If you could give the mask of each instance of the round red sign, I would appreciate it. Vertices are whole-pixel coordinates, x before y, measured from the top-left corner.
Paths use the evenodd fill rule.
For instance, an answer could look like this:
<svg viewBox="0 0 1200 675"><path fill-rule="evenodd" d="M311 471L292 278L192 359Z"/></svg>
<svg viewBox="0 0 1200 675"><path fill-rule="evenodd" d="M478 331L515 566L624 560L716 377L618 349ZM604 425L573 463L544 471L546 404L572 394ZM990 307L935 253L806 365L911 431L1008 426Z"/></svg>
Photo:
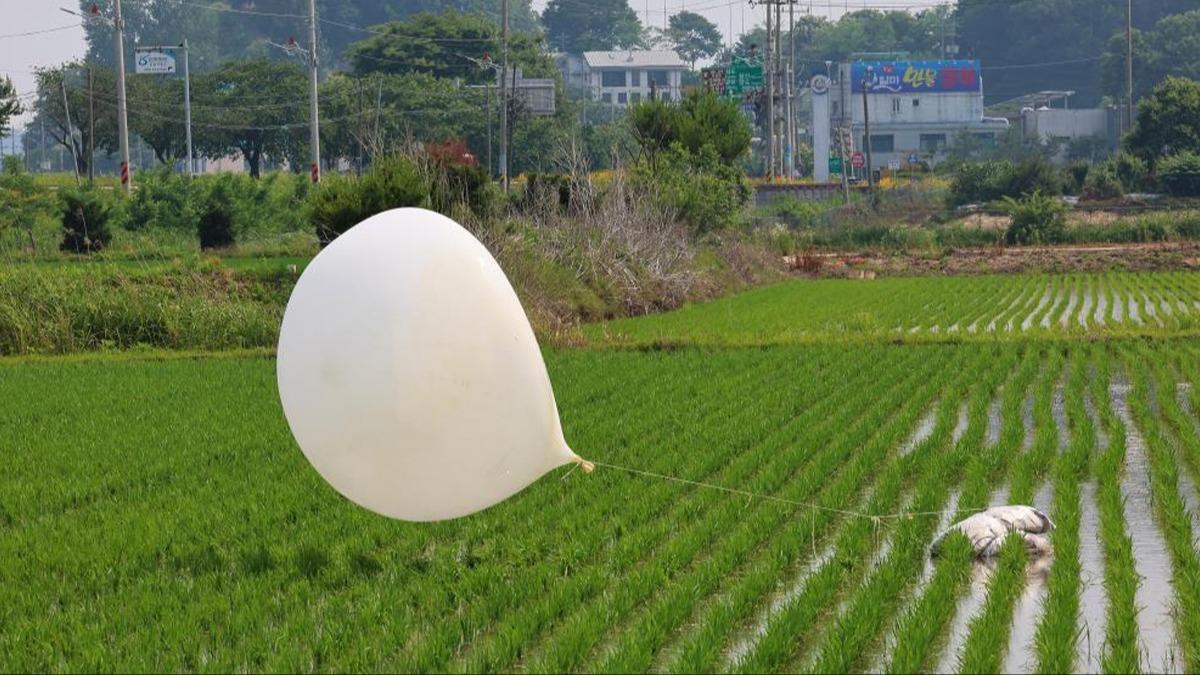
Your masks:
<svg viewBox="0 0 1200 675"><path fill-rule="evenodd" d="M851 157L851 165L855 168L861 168L865 166L865 155L861 152L854 152Z"/></svg>

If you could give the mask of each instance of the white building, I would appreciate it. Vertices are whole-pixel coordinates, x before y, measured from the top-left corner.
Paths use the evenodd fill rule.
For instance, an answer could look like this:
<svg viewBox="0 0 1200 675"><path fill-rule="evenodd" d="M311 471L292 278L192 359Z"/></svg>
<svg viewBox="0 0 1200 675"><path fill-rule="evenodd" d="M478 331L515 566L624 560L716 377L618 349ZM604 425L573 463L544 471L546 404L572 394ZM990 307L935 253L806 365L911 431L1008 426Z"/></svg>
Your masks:
<svg viewBox="0 0 1200 675"><path fill-rule="evenodd" d="M903 166L913 154L922 162L936 163L959 134L969 133L982 145L994 144L1010 125L1006 119L984 117L983 86L978 60L948 60L909 62L901 61L844 63L838 67L838 81L832 86L829 115L834 126L850 126L855 150L866 150L863 89L871 130L870 141L873 167L877 170L897 161Z"/></svg>
<svg viewBox="0 0 1200 675"><path fill-rule="evenodd" d="M673 51L618 50L612 51L584 52L583 56L585 88L594 100L619 106L626 106L645 98L649 98L652 92L660 99L672 101L680 99L682 75L688 65ZM564 73L564 78L570 81L572 73Z"/></svg>

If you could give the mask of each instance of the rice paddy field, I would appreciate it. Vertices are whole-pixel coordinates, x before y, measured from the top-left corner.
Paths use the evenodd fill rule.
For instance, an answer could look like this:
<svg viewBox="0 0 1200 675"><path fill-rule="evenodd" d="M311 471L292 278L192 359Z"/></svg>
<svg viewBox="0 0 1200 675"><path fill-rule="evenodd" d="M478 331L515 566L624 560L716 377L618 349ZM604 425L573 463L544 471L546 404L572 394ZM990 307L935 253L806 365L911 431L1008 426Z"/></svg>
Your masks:
<svg viewBox="0 0 1200 675"><path fill-rule="evenodd" d="M789 282L667 314L588 327L589 347L545 352L568 441L581 456L604 463L591 474L562 468L501 505L464 519L425 525L384 520L343 500L316 475L293 443L280 409L271 357L254 353L85 355L0 359L0 421L5 469L0 473L0 671L223 671L328 670L560 672L1179 672L1200 670L1200 342L1193 337L1200 312L1200 273L1116 273ZM994 561L976 562L965 539L952 537L937 559L927 549L939 531L978 508L1005 503L1029 503L1052 514L1052 557L1035 559L1013 538Z"/></svg>

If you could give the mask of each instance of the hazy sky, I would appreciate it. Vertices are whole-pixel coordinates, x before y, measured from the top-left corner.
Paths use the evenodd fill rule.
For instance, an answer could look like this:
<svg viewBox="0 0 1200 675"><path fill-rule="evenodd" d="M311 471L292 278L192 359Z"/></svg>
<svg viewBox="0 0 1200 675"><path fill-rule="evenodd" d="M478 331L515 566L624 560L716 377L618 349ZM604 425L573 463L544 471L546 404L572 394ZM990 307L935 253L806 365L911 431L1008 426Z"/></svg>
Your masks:
<svg viewBox="0 0 1200 675"><path fill-rule="evenodd" d="M0 73L12 77L19 93L24 94L33 90L32 67L55 65L82 55L85 49L82 30L78 19L60 11L60 7L77 7L77 0L0 0ZM630 4L644 24L662 26L666 15L674 14L683 9L702 14L719 26L727 41L765 19L765 8L761 5L752 7L744 0L630 0ZM935 0L801 0L796 5L797 14L810 11L815 15L836 18L846 11L853 11L865 7L922 9L937 4ZM13 35L61 27L66 29L26 36ZM541 12L548 0L533 0L534 10Z"/></svg>

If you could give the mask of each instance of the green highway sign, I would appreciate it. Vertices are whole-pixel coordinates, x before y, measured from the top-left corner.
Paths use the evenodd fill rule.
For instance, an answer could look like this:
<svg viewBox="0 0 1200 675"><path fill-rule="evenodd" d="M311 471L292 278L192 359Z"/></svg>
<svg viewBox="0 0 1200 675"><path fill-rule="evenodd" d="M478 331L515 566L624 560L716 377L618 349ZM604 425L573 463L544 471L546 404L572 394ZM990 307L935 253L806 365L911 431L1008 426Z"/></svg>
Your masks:
<svg viewBox="0 0 1200 675"><path fill-rule="evenodd" d="M835 174L840 174L842 171L842 162L840 157L830 157L828 161L829 163L829 172Z"/></svg>
<svg viewBox="0 0 1200 675"><path fill-rule="evenodd" d="M763 87L765 83L761 62L748 61L743 59L736 59L726 68L725 79L725 95L733 97L740 97L750 91Z"/></svg>

